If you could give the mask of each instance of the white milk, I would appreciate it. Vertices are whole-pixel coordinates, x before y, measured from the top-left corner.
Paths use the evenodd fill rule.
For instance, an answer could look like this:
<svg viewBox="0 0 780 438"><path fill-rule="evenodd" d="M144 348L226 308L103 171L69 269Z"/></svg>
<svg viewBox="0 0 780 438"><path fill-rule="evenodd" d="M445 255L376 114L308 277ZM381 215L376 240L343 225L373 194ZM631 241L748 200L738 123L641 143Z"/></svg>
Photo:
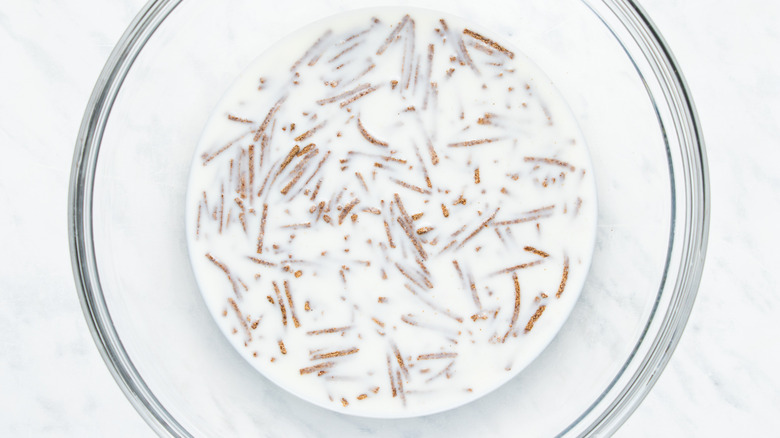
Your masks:
<svg viewBox="0 0 780 438"><path fill-rule="evenodd" d="M193 163L187 203L187 230L192 264L203 295L219 326L247 361L281 387L320 406L350 414L377 417L406 417L439 412L481 397L518 373L547 346L574 306L586 276L594 244L597 205L593 177L585 143L568 108L544 74L517 50L502 43L499 37L456 18L425 10L376 9L352 12L309 25L281 41L251 65L225 95L205 129Z"/></svg>

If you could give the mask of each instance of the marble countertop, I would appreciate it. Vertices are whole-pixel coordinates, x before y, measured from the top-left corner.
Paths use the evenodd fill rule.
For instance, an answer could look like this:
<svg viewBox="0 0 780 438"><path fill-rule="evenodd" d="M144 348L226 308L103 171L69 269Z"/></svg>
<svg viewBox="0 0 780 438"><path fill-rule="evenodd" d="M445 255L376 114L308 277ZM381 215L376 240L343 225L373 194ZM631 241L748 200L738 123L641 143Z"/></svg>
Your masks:
<svg viewBox="0 0 780 438"><path fill-rule="evenodd" d="M780 431L780 351L776 343L780 337L780 284L777 222L780 200L772 191L779 188L780 88L780 3L763 1L643 0L643 4L671 46L690 84L701 118L708 149L712 194L712 217L709 250L700 292L686 331L668 367L647 399L616 435L625 437L770 436ZM69 258L66 219L67 189L74 141L92 87L115 42L143 4L144 0L57 2L49 0L11 1L0 10L0 52L6 60L0 72L0 299L0 436L137 437L154 435L119 390L102 361L85 324L74 287Z"/></svg>

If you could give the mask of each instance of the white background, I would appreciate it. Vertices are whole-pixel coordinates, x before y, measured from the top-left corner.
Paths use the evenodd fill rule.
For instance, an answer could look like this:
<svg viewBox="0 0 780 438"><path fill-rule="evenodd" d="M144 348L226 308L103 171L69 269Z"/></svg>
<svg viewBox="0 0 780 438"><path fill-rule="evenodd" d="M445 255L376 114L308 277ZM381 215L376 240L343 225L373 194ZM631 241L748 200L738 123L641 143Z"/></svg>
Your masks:
<svg viewBox="0 0 780 438"><path fill-rule="evenodd" d="M701 119L708 148L712 198L712 216L709 251L700 292L686 331L666 371L643 404L618 433L619 437L777 436L780 426L780 270L778 219L780 180L780 1L643 0L643 4L671 46L689 82ZM71 274L66 221L67 188L72 154L80 120L95 80L116 41L144 2L140 0L58 2L47 0L4 0L0 9L0 250L0 436L141 437L154 435L118 389L98 354L81 313Z"/></svg>

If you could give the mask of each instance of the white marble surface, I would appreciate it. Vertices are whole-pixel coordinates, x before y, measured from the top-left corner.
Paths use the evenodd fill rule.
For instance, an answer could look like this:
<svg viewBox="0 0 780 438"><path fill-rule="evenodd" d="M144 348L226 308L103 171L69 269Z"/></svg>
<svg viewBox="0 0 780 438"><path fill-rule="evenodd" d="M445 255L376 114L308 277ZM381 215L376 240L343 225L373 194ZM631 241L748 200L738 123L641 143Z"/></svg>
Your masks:
<svg viewBox="0 0 780 438"><path fill-rule="evenodd" d="M772 191L780 188L780 58L780 3L763 1L645 0L644 5L671 45L687 77L698 106L707 142L712 183L712 222L709 251L700 293L686 332L664 375L639 409L618 433L618 437L691 436L776 436L780 427L780 348L780 297L775 286L780 283L777 222L780 200ZM61 2L9 0L0 9L0 52L4 60L0 73L0 341L0 436L135 437L154 435L122 395L99 356L82 317L71 274L66 225L67 188L73 146L87 98L110 50L143 2L139 0Z"/></svg>

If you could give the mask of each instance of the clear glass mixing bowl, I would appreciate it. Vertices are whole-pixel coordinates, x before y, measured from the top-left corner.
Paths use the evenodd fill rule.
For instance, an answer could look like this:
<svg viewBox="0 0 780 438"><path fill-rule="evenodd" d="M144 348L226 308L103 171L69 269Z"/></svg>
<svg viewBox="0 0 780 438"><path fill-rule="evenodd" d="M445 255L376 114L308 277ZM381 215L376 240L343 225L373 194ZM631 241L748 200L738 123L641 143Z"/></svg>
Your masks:
<svg viewBox="0 0 780 438"><path fill-rule="evenodd" d="M548 348L521 374L496 391L466 406L433 416L400 420L382 420L351 417L320 409L281 390L259 374L234 351L210 317L193 278L186 251L183 207L190 161L204 125L219 98L238 74L271 43L309 22L347 10L389 4L381 1L334 0L277 2L237 0L227 2L162 0L150 2L132 23L109 58L88 104L76 146L70 190L69 221L73 266L84 313L97 344L111 372L137 410L160 436L468 436L472 435L571 436L606 435L616 430L644 398L670 358L691 310L702 270L708 229L709 199L705 152L695 110L683 78L667 46L641 8L631 0L501 0L488 2L435 0L389 2L395 6L411 5L451 13L492 29L530 57L546 72L572 108L590 147L600 204L597 244L588 280L573 314Z"/></svg>

